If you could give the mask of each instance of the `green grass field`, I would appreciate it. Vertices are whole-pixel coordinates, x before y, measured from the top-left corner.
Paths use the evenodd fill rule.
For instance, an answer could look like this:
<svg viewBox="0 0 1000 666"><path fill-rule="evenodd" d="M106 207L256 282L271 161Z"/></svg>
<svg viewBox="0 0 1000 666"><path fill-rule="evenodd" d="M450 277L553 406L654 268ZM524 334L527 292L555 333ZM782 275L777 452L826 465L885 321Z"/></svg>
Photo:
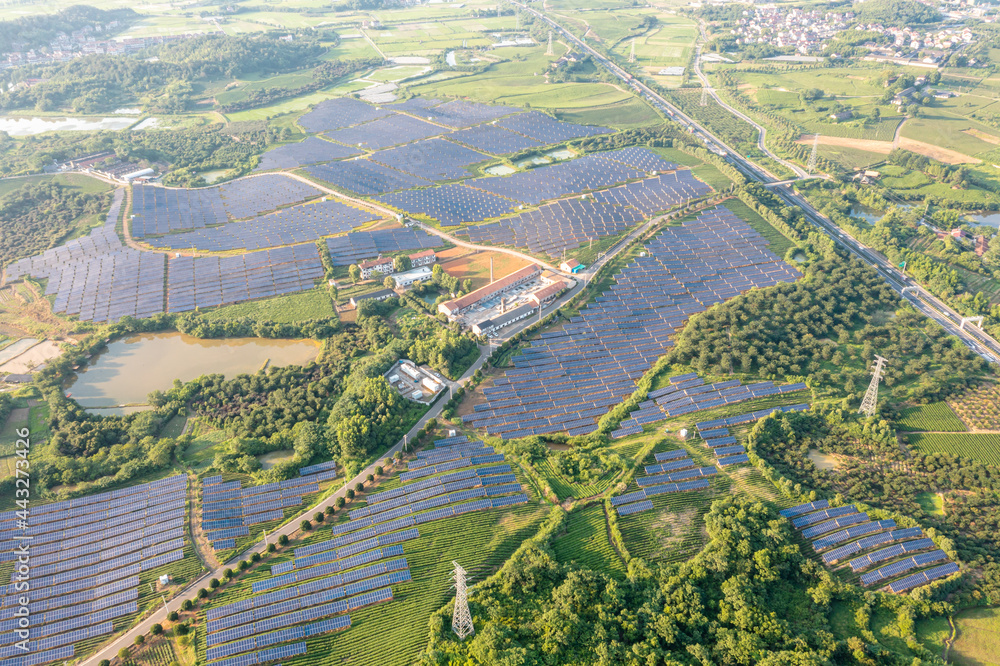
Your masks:
<svg viewBox="0 0 1000 666"><path fill-rule="evenodd" d="M900 417L896 422L897 429L907 431L928 431L965 432L967 428L950 407L943 402L929 404L910 407L901 410Z"/></svg>
<svg viewBox="0 0 1000 666"><path fill-rule="evenodd" d="M976 121L961 117L939 110L928 110L925 114L918 118L908 120L901 131L901 136L920 141L971 156L994 149L997 145L978 138L968 131L973 130L995 136L997 130Z"/></svg>
<svg viewBox="0 0 1000 666"><path fill-rule="evenodd" d="M925 513L931 516L940 517L944 517L944 506L943 499L938 493L930 492L917 494L917 502Z"/></svg>
<svg viewBox="0 0 1000 666"><path fill-rule="evenodd" d="M624 577L625 571L624 562L610 543L607 524L602 501L583 508L577 508L566 517L565 531L556 535L551 546L558 560L568 563L573 562L599 572L605 572Z"/></svg>
<svg viewBox="0 0 1000 666"><path fill-rule="evenodd" d="M558 108L554 110L555 116L560 120L567 122L590 125L600 125L623 129L648 125L660 121L660 116L647 104L638 98L632 97L628 99L592 108L576 109L566 109Z"/></svg>
<svg viewBox="0 0 1000 666"><path fill-rule="evenodd" d="M204 318L211 320L250 317L274 321L280 323L288 323L336 316L329 293L325 287L318 287L311 290L264 299L223 306L203 313Z"/></svg>
<svg viewBox="0 0 1000 666"><path fill-rule="evenodd" d="M983 434L963 433L913 433L908 436L911 443L919 449L928 453L937 452L948 453L965 457L990 465L1000 465L1000 434L994 433Z"/></svg>
<svg viewBox="0 0 1000 666"><path fill-rule="evenodd" d="M57 174L55 175L43 175L0 179L0 197L26 185L31 185L43 182L54 182L69 188L74 192L86 194L110 191L114 187L101 180L82 174Z"/></svg>
<svg viewBox="0 0 1000 666"><path fill-rule="evenodd" d="M957 666L995 666L1000 663L1000 608L979 608L967 610L957 614L954 618L958 634L949 653L949 660Z"/></svg>

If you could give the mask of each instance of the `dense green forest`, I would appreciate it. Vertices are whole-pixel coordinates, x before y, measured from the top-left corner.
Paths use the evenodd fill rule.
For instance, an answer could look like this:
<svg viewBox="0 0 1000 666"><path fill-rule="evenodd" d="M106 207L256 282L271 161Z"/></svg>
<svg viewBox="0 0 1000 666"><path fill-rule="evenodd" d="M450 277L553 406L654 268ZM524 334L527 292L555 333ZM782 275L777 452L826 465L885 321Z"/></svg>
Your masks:
<svg viewBox="0 0 1000 666"><path fill-rule="evenodd" d="M314 64L326 50L315 37L302 35L289 42L271 34L243 34L239 35L207 35L185 39L155 47L135 56L92 55L53 65L18 68L16 72L19 79L40 78L45 80L30 87L17 87L0 94L0 110L33 109L41 111L64 109L85 113L108 112L125 105L140 105L148 112L175 113L185 110L197 82L256 74L267 76L304 68Z"/></svg>
<svg viewBox="0 0 1000 666"><path fill-rule="evenodd" d="M844 637L831 622L835 602L862 599L857 588L840 582L815 562L805 557L795 542L790 525L762 503L728 497L714 502L704 521L710 541L698 555L682 564L656 565L633 558L623 581L601 572L557 562L547 542L566 516L557 506L537 539L524 545L497 574L475 587L469 597L470 612L478 619L476 636L459 643L450 630L449 606L431 618L431 640L422 663L508 666L547 664L619 666L703 664L734 665L915 664L872 635ZM912 599L865 595L860 605L863 618L883 610L899 616L899 625L912 648L924 653L921 664L945 663L919 646L913 637L913 619L941 610L942 605Z"/></svg>
<svg viewBox="0 0 1000 666"><path fill-rule="evenodd" d="M850 501L858 501L908 516L917 516L925 527L933 528L943 538L938 544L947 551L953 549L958 558L978 570L980 575L964 582L954 601L963 605L978 605L984 599L1000 599L1000 475L1000 470L971 460L943 453L927 453L901 448L894 432L886 421L866 423L853 420L850 414L832 408L797 414L776 415L754 426L748 441L748 449L760 456L791 482L816 489L831 496L839 492ZM835 478L817 469L807 454L811 449L843 456ZM921 507L917 496L923 493L943 493L947 498L947 510L937 515L928 514Z"/></svg>
<svg viewBox="0 0 1000 666"><path fill-rule="evenodd" d="M855 6L855 18L861 23L874 23L888 26L905 27L941 21L943 17L937 10L926 4L913 0L868 0Z"/></svg>
<svg viewBox="0 0 1000 666"><path fill-rule="evenodd" d="M79 156L112 150L122 159L156 161L168 164L174 169L164 179L165 185L204 186L197 173L209 169L233 169L236 174L246 173L256 165L256 157L273 144L287 139L291 135L288 128L275 129L260 121L211 125L166 131L103 131L81 136L71 133L47 133L13 139L0 132L0 175L15 175L39 172L45 165Z"/></svg>
<svg viewBox="0 0 1000 666"><path fill-rule="evenodd" d="M139 16L130 8L104 10L86 5L74 5L53 14L47 15L24 16L9 20L0 21L0 53L10 52L16 49L34 49L47 46L60 32L68 34L89 27L96 29L106 26L113 21L119 21L118 31L124 29Z"/></svg>
<svg viewBox="0 0 1000 666"><path fill-rule="evenodd" d="M985 371L986 363L934 323L908 309L897 311L902 302L870 266L837 258L818 260L806 268L804 280L763 290L755 290L718 305L690 320L669 355L676 362L690 365L702 373L753 373L768 377L807 377L811 384L846 386L849 394L862 390L868 364L876 351L895 360L886 373L887 386L916 383L898 397L928 398L943 395ZM853 351L848 359L838 345L855 345L862 362L858 363Z"/></svg>
<svg viewBox="0 0 1000 666"><path fill-rule="evenodd" d="M97 214L109 205L110 195L81 193L54 182L24 185L0 198L0 267L5 266L17 259L36 255L59 244L75 227L75 222L83 215Z"/></svg>

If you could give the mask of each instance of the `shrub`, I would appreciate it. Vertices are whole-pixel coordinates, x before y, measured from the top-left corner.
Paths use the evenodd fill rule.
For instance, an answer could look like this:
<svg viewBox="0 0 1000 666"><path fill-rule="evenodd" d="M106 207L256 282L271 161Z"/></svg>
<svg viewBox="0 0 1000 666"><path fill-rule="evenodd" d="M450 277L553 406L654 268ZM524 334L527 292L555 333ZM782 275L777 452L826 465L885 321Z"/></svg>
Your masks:
<svg viewBox="0 0 1000 666"><path fill-rule="evenodd" d="M343 508L346 502L344 497L341 496L336 498L334 505L336 509L340 509Z"/></svg>
<svg viewBox="0 0 1000 666"><path fill-rule="evenodd" d="M355 491L352 489L348 489L345 494L348 499L353 499L355 496Z"/></svg>
<svg viewBox="0 0 1000 666"><path fill-rule="evenodd" d="M266 550L269 553L274 553L276 549L276 545L273 543L268 543Z"/></svg>
<svg viewBox="0 0 1000 666"><path fill-rule="evenodd" d="M227 579L232 579L235 574L234 570L231 568L227 568L224 572L224 578Z"/></svg>
<svg viewBox="0 0 1000 666"><path fill-rule="evenodd" d="M355 485L354 490L358 493L363 492L364 488L364 484L363 482L359 482Z"/></svg>
<svg viewBox="0 0 1000 666"><path fill-rule="evenodd" d="M287 535L280 535L278 541L279 546L284 546L288 544L288 539Z"/></svg>
<svg viewBox="0 0 1000 666"><path fill-rule="evenodd" d="M312 525L310 521L308 520L304 520L300 523L300 527L302 531L309 531L312 529Z"/></svg>
<svg viewBox="0 0 1000 666"><path fill-rule="evenodd" d="M163 633L163 628L160 624L156 623L150 627L150 633L155 636L157 636Z"/></svg>
<svg viewBox="0 0 1000 666"><path fill-rule="evenodd" d="M366 477L366 483L370 483L374 482L375 478L374 474L369 473ZM382 468L377 468L380 469Z"/></svg>
<svg viewBox="0 0 1000 666"><path fill-rule="evenodd" d="M106 659L104 659L99 662L98 666L110 666L110 661Z"/></svg>
<svg viewBox="0 0 1000 666"><path fill-rule="evenodd" d="M220 585L221 584L219 580L215 578L212 578L209 584L209 587L213 590L217 589Z"/></svg>
<svg viewBox="0 0 1000 666"><path fill-rule="evenodd" d="M325 509L325 513L328 515L332 514L335 510L334 506L330 505L328 505Z"/></svg>
<svg viewBox="0 0 1000 666"><path fill-rule="evenodd" d="M187 624L182 623L175 626L175 631L176 635L180 636L184 636L188 634L189 628Z"/></svg>
<svg viewBox="0 0 1000 666"><path fill-rule="evenodd" d="M135 637L134 641L135 645L140 646L144 644L145 642L145 636L140 634Z"/></svg>
<svg viewBox="0 0 1000 666"><path fill-rule="evenodd" d="M261 560L261 556L259 552L256 552L251 555L250 561L254 563L258 562Z"/></svg>
<svg viewBox="0 0 1000 666"><path fill-rule="evenodd" d="M321 512L317 512L314 516L314 520L315 522L320 523L324 522L325 518L324 514Z"/></svg>
<svg viewBox="0 0 1000 666"><path fill-rule="evenodd" d="M185 611L189 611L193 609L193 605L194 605L192 600L188 599L183 602L181 606L181 609Z"/></svg>
<svg viewBox="0 0 1000 666"><path fill-rule="evenodd" d="M198 593L198 599L202 599L206 598L209 594L209 590L205 588L201 588Z"/></svg>
<svg viewBox="0 0 1000 666"><path fill-rule="evenodd" d="M244 571L249 568L249 567L251 563L247 560L243 560L239 563L238 568L240 571Z"/></svg>
<svg viewBox="0 0 1000 666"><path fill-rule="evenodd" d="M123 661L129 658L130 652L127 647L124 647L119 650L118 654L118 658Z"/></svg>
<svg viewBox="0 0 1000 666"><path fill-rule="evenodd" d="M179 618L179 614L175 611L171 611L168 615L167 617L168 621L172 622L176 622ZM190 603L190 600L186 600L186 603Z"/></svg>

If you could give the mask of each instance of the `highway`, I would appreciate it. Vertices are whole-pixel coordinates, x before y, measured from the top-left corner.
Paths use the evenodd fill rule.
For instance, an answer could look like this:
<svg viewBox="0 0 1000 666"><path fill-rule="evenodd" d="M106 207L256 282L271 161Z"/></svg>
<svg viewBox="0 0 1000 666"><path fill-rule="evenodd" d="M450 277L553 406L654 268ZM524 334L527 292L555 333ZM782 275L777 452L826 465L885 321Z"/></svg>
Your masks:
<svg viewBox="0 0 1000 666"><path fill-rule="evenodd" d="M1000 343L985 332L971 325L960 329L962 316L916 282L907 277L880 254L864 245L838 227L795 191L791 183L770 188L788 205L799 208L810 222L853 256L872 266L893 289L920 311L957 337L975 353L991 363L1000 364ZM721 156L731 165L750 179L769 186L779 180L764 168L738 153L704 127L621 67L546 15L521 3L512 0L514 4L546 23L567 40L587 54L654 107L682 126L696 137L711 151ZM746 120L745 116L719 101L722 107ZM707 81L697 65L695 70L707 88ZM796 173L806 173L796 166Z"/></svg>

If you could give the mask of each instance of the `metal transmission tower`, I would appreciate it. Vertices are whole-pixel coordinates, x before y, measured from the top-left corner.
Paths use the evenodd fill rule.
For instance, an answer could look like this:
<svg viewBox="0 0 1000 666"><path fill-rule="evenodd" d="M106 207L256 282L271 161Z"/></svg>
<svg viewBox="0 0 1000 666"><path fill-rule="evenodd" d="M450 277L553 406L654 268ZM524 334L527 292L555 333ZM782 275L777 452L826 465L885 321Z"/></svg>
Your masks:
<svg viewBox="0 0 1000 666"><path fill-rule="evenodd" d="M807 170L809 173L813 173L816 169L817 165L818 143L819 138L819 134L815 134L814 137L813 144L809 160L808 159Z"/></svg>
<svg viewBox="0 0 1000 666"><path fill-rule="evenodd" d="M873 373L871 381L860 407L859 412L871 417L875 414L878 394L878 388L887 360L883 357L875 355L876 362L873 368Z"/></svg>
<svg viewBox="0 0 1000 666"><path fill-rule="evenodd" d="M700 106L705 107L708 105L708 88L703 86L702 90L700 102Z"/></svg>
<svg viewBox="0 0 1000 666"><path fill-rule="evenodd" d="M467 573L458 563L453 561L455 569L453 575L455 583L456 592L452 628L454 633L462 640L475 633L474 626L468 606L467 595L466 577Z"/></svg>
<svg viewBox="0 0 1000 666"><path fill-rule="evenodd" d="M548 37L548 44L546 54L548 56L554 56L553 41L553 32L549 30Z"/></svg>
<svg viewBox="0 0 1000 666"><path fill-rule="evenodd" d="M631 46L630 53L628 59L628 63L636 63L635 40L634 38L631 42Z"/></svg>

